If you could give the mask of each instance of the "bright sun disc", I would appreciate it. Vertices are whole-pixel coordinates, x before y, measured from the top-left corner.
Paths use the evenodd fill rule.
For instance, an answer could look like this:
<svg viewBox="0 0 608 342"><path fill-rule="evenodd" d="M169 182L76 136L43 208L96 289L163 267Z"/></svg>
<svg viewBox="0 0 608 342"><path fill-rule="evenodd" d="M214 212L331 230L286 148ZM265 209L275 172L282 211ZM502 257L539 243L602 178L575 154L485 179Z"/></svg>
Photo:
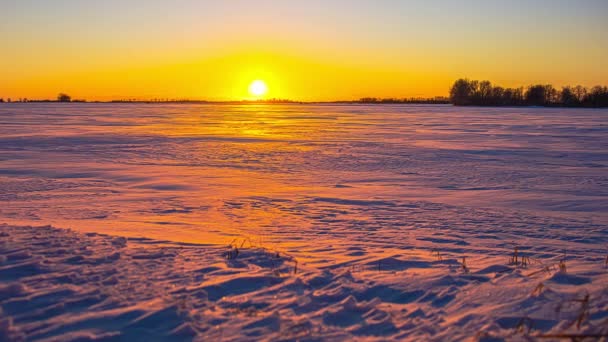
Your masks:
<svg viewBox="0 0 608 342"><path fill-rule="evenodd" d="M249 93L254 96L258 96L256 97L262 96L266 94L268 90L268 88L265 82L261 80L255 80L250 84L249 89Z"/></svg>

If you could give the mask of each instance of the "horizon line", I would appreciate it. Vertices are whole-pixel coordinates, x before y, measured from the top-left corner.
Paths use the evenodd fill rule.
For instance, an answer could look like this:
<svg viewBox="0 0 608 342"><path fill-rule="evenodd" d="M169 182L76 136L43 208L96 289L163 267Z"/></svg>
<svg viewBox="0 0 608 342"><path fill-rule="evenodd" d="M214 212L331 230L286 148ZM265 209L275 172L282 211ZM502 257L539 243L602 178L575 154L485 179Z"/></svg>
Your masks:
<svg viewBox="0 0 608 342"><path fill-rule="evenodd" d="M91 100L85 99L76 99L63 101L56 99L38 99L20 98L16 99L8 98L4 101L0 101L0 103L162 103L207 103L211 104L230 103L236 103L265 104L270 103L281 104L292 103L296 104L333 103L405 103L428 102L449 102L449 96L436 96L434 97L416 97L402 98L388 97L384 98L380 97L366 97L348 100L344 99L328 100L300 100L273 98L265 99L251 99L229 100L210 100L188 99L136 99L138 98L128 99Z"/></svg>

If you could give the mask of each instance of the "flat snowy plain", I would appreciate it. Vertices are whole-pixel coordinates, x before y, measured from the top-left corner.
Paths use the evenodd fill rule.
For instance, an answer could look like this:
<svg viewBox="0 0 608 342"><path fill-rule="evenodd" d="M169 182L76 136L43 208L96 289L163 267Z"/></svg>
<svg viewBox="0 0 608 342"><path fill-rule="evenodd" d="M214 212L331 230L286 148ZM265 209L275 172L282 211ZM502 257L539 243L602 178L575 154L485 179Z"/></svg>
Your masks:
<svg viewBox="0 0 608 342"><path fill-rule="evenodd" d="M585 335L591 340L607 340L608 328L608 110L540 108L458 108L449 106L271 105L17 104L0 104L0 225L0 296L0 341L267 340L556 340Z"/></svg>

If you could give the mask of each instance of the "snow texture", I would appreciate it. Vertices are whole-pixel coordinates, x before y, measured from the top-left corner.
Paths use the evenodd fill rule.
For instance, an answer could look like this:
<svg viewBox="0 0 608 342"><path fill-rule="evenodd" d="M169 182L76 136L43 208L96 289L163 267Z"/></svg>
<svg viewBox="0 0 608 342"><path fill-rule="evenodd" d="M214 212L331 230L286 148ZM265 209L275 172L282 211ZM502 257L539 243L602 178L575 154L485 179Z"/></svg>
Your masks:
<svg viewBox="0 0 608 342"><path fill-rule="evenodd" d="M271 106L56 104L6 104L0 107L0 223L0 289L0 341L303 340L432 340L531 340L560 335L581 335L600 341L608 331L608 110L533 108L456 108L448 106L276 105Z"/></svg>

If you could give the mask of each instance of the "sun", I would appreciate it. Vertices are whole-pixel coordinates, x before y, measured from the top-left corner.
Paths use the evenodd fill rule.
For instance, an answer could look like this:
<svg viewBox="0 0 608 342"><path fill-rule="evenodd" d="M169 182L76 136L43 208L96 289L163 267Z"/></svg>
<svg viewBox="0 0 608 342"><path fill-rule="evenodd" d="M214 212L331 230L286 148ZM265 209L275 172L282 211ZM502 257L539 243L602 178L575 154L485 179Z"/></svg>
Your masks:
<svg viewBox="0 0 608 342"><path fill-rule="evenodd" d="M252 96L259 97L264 96L268 92L268 88L266 84L263 80L254 80L249 86L249 92Z"/></svg>

